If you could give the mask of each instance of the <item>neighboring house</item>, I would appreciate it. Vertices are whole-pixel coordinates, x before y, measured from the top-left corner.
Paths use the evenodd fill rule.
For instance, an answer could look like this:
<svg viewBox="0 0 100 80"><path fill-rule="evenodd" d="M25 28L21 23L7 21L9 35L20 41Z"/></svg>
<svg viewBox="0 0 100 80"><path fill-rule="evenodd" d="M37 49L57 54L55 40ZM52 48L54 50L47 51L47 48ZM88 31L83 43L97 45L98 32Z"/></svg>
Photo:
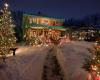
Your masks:
<svg viewBox="0 0 100 80"><path fill-rule="evenodd" d="M86 27L82 27L73 32L72 37L77 40L82 40L91 41L95 41L100 35L100 31L99 27L93 26L90 26Z"/></svg>

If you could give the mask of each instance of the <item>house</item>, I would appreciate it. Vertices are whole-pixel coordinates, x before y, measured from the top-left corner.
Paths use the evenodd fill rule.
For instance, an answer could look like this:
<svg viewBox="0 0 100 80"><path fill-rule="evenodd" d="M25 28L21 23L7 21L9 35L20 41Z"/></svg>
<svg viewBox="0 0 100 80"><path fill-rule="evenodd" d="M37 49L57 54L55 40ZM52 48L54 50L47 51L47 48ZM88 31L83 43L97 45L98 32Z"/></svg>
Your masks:
<svg viewBox="0 0 100 80"><path fill-rule="evenodd" d="M62 37L63 36L65 35L62 35L65 31L66 30L63 25L63 24L65 20L65 19L52 18L52 17L41 15L35 15L27 14L23 14L23 32L25 41L26 41L30 44L42 44L46 43L47 44L52 42L54 43L58 42L59 44L59 42Z"/></svg>

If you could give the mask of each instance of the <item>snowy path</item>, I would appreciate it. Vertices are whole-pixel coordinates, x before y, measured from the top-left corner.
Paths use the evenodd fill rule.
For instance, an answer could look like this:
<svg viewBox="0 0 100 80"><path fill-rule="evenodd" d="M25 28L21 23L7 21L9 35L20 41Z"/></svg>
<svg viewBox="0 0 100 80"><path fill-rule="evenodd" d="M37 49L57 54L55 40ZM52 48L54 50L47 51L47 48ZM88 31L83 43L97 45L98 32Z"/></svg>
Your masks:
<svg viewBox="0 0 100 80"><path fill-rule="evenodd" d="M56 47L58 46L41 47L20 47L16 52L16 56L9 56L6 60L6 66L4 68L0 68L0 80L42 80L43 71L43 67L45 63L46 57L46 56L50 51L53 48L55 48L57 51L56 55L59 62L61 66L63 73L64 71L65 80L86 80L86 76L87 72L86 72L81 68L85 58L86 58L90 55L87 49L88 48L92 46L90 45L94 45L93 44L85 42L71 42L73 43L69 43Z"/></svg>
<svg viewBox="0 0 100 80"><path fill-rule="evenodd" d="M42 47L44 48L39 48L36 50L33 49L35 48L29 49L28 48L25 52L23 51L24 53L23 52L21 56L20 54L22 53L17 53L19 54L14 57L11 57L6 60L7 62L7 68L4 68L2 71L3 74L0 74L4 76L0 76L0 80L41 80L43 66L46 55L47 51L48 53L48 48ZM24 50L25 48L22 49ZM4 72L5 71L7 72Z"/></svg>
<svg viewBox="0 0 100 80"><path fill-rule="evenodd" d="M58 57L58 59L62 66L66 79L67 80L86 80L86 76L87 72L85 71L83 71L85 70L81 68L83 63L84 63L84 59L88 57L89 55L90 57L90 54L88 50L86 49L91 47L90 43L89 46L86 42L85 44L69 43L70 44L65 44L59 47L57 55Z"/></svg>

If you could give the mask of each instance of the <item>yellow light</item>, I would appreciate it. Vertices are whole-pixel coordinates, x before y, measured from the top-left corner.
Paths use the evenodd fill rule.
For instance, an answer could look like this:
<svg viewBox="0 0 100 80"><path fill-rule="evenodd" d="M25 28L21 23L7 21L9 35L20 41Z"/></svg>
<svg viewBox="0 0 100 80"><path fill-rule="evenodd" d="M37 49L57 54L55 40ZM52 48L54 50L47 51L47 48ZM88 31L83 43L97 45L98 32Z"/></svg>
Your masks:
<svg viewBox="0 0 100 80"><path fill-rule="evenodd" d="M92 68L93 70L97 70L98 69L97 66L93 66Z"/></svg>
<svg viewBox="0 0 100 80"><path fill-rule="evenodd" d="M100 77L100 72L97 72L97 76Z"/></svg>
<svg viewBox="0 0 100 80"><path fill-rule="evenodd" d="M97 61L100 63L100 60Z"/></svg>

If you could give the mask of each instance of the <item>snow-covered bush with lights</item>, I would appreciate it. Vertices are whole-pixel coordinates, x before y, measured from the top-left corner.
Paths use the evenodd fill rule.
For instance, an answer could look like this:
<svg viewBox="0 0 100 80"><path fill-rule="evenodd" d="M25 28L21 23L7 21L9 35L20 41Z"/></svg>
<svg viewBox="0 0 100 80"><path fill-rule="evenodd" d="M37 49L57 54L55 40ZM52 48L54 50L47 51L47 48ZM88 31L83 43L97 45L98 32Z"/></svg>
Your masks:
<svg viewBox="0 0 100 80"><path fill-rule="evenodd" d="M99 45L95 45L93 49L89 49L89 50L91 54L90 58L86 59L85 63L84 64L83 68L91 74L87 77L88 79L86 80L91 80L92 77L93 79L93 80L100 80L100 48L96 47ZM94 79L93 77L95 75ZM91 77L90 78L90 76L91 76Z"/></svg>

